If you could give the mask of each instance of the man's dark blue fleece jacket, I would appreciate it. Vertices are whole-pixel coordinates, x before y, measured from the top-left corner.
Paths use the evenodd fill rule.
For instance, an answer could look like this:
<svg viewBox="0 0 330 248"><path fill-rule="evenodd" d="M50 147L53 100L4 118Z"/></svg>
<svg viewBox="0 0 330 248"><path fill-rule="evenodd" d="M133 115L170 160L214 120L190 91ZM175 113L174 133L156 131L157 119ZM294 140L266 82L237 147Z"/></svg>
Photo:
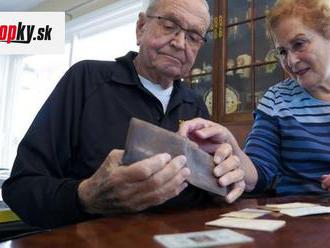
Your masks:
<svg viewBox="0 0 330 248"><path fill-rule="evenodd" d="M71 67L62 78L37 115L28 131L19 145L11 176L2 186L3 197L6 203L28 224L48 228L74 223L96 217L83 212L79 204L77 189L80 182L89 177L97 170L112 149L124 149L126 135L130 119L134 117L147 121L172 131L177 131L181 120L186 120L198 117L208 118L208 112L201 97L197 96L190 88L179 82L174 82L174 87L166 113L164 114L161 102L142 86L132 60L138 54L130 51L126 56L119 58L114 62L98 61L82 61ZM208 197L206 193L190 185L178 196L164 203L160 208L169 207L189 206L203 201Z"/></svg>

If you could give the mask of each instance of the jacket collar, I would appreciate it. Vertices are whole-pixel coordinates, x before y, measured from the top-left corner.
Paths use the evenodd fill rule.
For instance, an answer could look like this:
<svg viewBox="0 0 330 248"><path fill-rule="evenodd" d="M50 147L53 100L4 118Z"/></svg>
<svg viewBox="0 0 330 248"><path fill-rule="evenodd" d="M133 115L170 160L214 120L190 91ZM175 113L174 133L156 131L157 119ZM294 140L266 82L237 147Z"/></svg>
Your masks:
<svg viewBox="0 0 330 248"><path fill-rule="evenodd" d="M141 84L137 72L133 63L134 58L138 55L138 53L130 51L124 56L117 58L116 57L117 64L116 62L115 67L112 71L111 77L112 81L122 84L129 85L137 85Z"/></svg>
<svg viewBox="0 0 330 248"><path fill-rule="evenodd" d="M126 85L134 85L139 87L143 87L142 83L141 83L134 65L133 60L139 53L131 51L124 56L116 58L117 63L115 64L115 68L116 69L112 70L111 79L114 82ZM175 95L176 101L180 99L187 102L194 102L197 100L190 94L189 94L187 89L181 84L180 80L176 80L173 85L173 89L172 96Z"/></svg>

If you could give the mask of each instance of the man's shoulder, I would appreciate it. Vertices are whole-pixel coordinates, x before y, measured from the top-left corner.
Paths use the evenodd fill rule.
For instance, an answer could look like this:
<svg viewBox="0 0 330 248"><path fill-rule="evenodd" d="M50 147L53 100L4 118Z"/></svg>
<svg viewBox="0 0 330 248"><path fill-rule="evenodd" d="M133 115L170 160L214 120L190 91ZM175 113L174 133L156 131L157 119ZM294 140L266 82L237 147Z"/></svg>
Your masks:
<svg viewBox="0 0 330 248"><path fill-rule="evenodd" d="M195 90L185 83L184 82L176 81L176 86L181 93L183 97L183 99L192 102L196 102L198 103L203 102L202 97L202 96L195 91Z"/></svg>
<svg viewBox="0 0 330 248"><path fill-rule="evenodd" d="M133 60L137 53L133 52L128 52L126 55L115 59L117 60L115 61L89 60L84 60L77 63L71 67L69 71L73 72L76 75L84 75L88 78L94 78L92 79L100 78L107 79L107 81L112 80L123 83L130 82L134 82L138 81L138 79L133 62Z"/></svg>
<svg viewBox="0 0 330 248"><path fill-rule="evenodd" d="M81 71L88 71L91 73L95 73L106 72L104 73L115 72L122 73L134 71L133 59L137 56L137 52L130 51L125 55L116 59L115 61L92 60L83 60L78 62L71 67L72 70Z"/></svg>
<svg viewBox="0 0 330 248"><path fill-rule="evenodd" d="M79 78L80 80L94 82L109 82L114 80L119 81L115 78L123 79L125 81L133 72L128 69L126 65L120 62L116 61L112 61L90 60L82 60L73 65L68 71L68 74L70 77Z"/></svg>
<svg viewBox="0 0 330 248"><path fill-rule="evenodd" d="M175 83L175 87L176 87L183 93L194 98L199 98L200 96L201 95L197 94L196 90L195 90L191 87L192 86L180 80L176 80Z"/></svg>
<svg viewBox="0 0 330 248"><path fill-rule="evenodd" d="M83 72L87 71L91 73L104 72L108 72L113 68L115 68L117 63L115 61L111 61L91 60L83 60L74 64L70 69L72 71L79 72Z"/></svg>

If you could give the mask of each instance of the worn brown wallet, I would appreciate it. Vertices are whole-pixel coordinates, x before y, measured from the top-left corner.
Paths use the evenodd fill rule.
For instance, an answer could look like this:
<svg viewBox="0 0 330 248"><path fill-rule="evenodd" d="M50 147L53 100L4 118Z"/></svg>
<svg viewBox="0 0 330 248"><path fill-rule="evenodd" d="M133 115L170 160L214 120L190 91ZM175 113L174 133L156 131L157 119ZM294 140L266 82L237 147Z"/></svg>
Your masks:
<svg viewBox="0 0 330 248"><path fill-rule="evenodd" d="M160 153L169 153L173 157L180 155L185 155L187 159L187 167L189 167L191 171L191 175L187 181L194 186L213 193L224 196L227 194L227 188L219 185L216 178L213 174L213 170L214 166L213 157L197 147L190 141L188 139L177 134L164 129L147 122L132 117L127 136L124 155L122 163L127 165L147 158Z"/></svg>

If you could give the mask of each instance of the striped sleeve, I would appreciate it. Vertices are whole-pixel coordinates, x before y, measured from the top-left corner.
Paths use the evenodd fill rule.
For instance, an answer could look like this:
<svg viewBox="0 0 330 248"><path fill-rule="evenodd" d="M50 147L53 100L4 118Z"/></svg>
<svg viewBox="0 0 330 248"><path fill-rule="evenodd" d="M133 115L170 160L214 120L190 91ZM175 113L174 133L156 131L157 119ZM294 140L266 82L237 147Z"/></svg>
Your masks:
<svg viewBox="0 0 330 248"><path fill-rule="evenodd" d="M258 173L258 181L256 186L253 192L261 192L271 190L276 179L276 178L280 176L279 168L280 166L280 158L279 154L280 144L280 139L279 135L278 124L276 118L271 117L259 110L256 110L254 114L255 116L255 121L252 130L247 139L245 150L246 153L252 161L256 168Z"/></svg>
<svg viewBox="0 0 330 248"><path fill-rule="evenodd" d="M247 138L245 148L245 152L249 157L255 166L258 174L258 180L253 192L256 193L268 191L274 189L276 182L281 175L280 170L281 163L280 152L280 130L277 113L279 104L281 104L282 99L278 92L278 85L277 85L270 88L265 94L259 103L257 110L254 113L254 123L251 131Z"/></svg>

